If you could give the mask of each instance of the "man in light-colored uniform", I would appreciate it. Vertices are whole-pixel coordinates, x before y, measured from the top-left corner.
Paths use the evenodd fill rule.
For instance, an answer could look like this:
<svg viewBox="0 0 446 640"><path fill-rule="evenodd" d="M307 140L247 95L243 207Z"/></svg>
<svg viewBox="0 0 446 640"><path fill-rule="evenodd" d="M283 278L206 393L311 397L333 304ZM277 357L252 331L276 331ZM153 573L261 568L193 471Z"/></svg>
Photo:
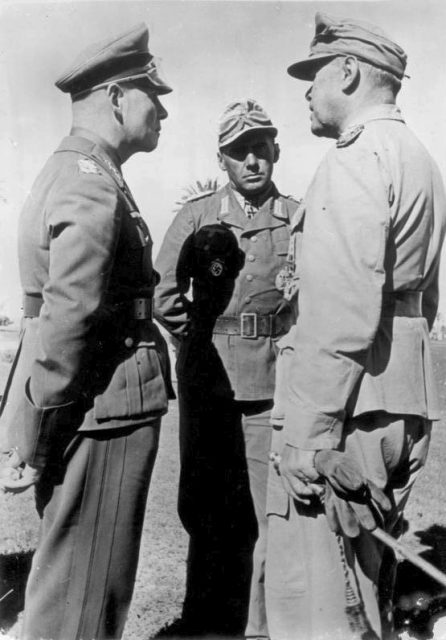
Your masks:
<svg viewBox="0 0 446 640"><path fill-rule="evenodd" d="M181 471L179 493L179 515L190 536L186 594L183 610L184 632L194 636L208 633L243 634L252 637L267 637L264 601L264 567L266 548L266 525L265 504L271 434L270 413L274 391L276 340L287 332L293 321L291 306L283 297L289 234L289 222L298 206L292 198L281 195L272 181L273 167L279 156L279 147L275 141L277 130L262 107L253 99L232 102L225 110L220 121L218 160L221 169L227 172L229 183L214 193L201 194L189 200L175 218L166 234L156 262L161 281L156 293L156 317L180 342L177 364L180 416ZM216 259L209 264L209 280L216 282L213 288L197 287L192 303L186 296L185 270L181 256L190 239L211 225L230 231L235 237L243 258L240 272L221 301L222 288L217 285L224 272L224 260ZM215 318L208 311L216 306L221 307Z"/></svg>
<svg viewBox="0 0 446 640"><path fill-rule="evenodd" d="M4 491L19 492L35 484L37 508L42 519L41 535L27 584L22 638L26 640L102 640L121 638L133 590L149 484L157 451L161 416L166 413L171 389L166 345L151 316L153 292L159 278L152 265L151 235L123 178L120 166L137 151L152 152L158 144L162 120L168 116L158 97L171 91L160 77L153 56L148 50L148 28L142 24L86 49L55 85L72 98L73 126L36 179L21 215L19 230L19 260L24 299L23 335L4 400L2 419L9 424L8 437L14 452L0 484Z"/></svg>
<svg viewBox="0 0 446 640"><path fill-rule="evenodd" d="M385 600L391 598L394 559L383 561L383 549L366 531L349 538L341 519L332 532L319 500L319 451L338 450L360 467L363 477L369 479L390 498L391 510L383 514L386 531L397 535L411 487L427 455L432 420L438 419L439 411L429 348L429 332L437 310L439 257L445 231L446 203L441 177L432 158L407 127L395 100L405 72L406 56L403 50L374 26L318 13L310 57L289 67L292 76L313 82L306 95L311 113L311 129L314 135L334 138L336 142L319 167L304 199L305 219L301 256L296 265L296 277L300 278L299 317L290 335L283 341L280 362L285 371L277 391L273 449L282 455L280 465L271 466L268 502L269 524L266 574L267 618L272 640L376 638L392 626ZM353 492L345 501L355 505Z"/></svg>

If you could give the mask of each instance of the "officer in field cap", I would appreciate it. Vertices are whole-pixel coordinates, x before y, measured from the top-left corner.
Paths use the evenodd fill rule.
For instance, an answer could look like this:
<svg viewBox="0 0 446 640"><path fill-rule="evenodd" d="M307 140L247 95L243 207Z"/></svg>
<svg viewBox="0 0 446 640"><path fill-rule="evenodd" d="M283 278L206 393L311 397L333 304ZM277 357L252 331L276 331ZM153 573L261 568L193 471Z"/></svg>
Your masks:
<svg viewBox="0 0 446 640"><path fill-rule="evenodd" d="M310 45L310 53L307 58L291 65L288 70L289 75L302 80L311 80L316 70L335 57L346 55L354 55L359 59L387 71L400 80L403 78L407 61L407 56L401 47L388 38L380 28L365 22L349 19L341 19L318 12L315 17L315 35Z"/></svg>
<svg viewBox="0 0 446 640"><path fill-rule="evenodd" d="M21 215L19 231L19 260L23 292L24 330L22 342L4 400L2 415L14 453L1 477L1 489L15 494L34 485L43 528L27 584L22 638L28 640L121 638L132 594L149 483L157 451L160 422L172 394L166 345L151 316L153 292L159 278L152 265L152 243L149 230L123 177L121 165L136 152L155 150L166 111L157 97L170 91L160 76L148 47L148 29L142 24L118 36L86 49L55 84L72 97L73 125L36 180Z"/></svg>
<svg viewBox="0 0 446 640"><path fill-rule="evenodd" d="M266 576L267 616L271 640L374 639L393 637L392 596L396 564L393 553L387 553L369 532L379 526L395 537L402 531L403 511L414 482L426 459L432 421L440 418L428 337L437 311L439 259L446 226L446 198L438 168L426 149L408 128L395 101L405 73L406 54L376 27L354 20L337 18L318 13L310 56L288 68L292 76L312 82L307 94L313 134L336 139L336 143L323 159L304 198L305 225L300 254L299 316L279 356L277 393L282 409L280 428L274 430L272 451L280 455L270 467L267 510L269 519Z"/></svg>
<svg viewBox="0 0 446 640"><path fill-rule="evenodd" d="M264 567L266 543L265 501L271 433L269 418L274 389L275 340L291 326L293 314L283 295L290 221L299 206L293 198L281 195L272 181L273 166L278 159L277 129L263 108L253 98L233 101L223 112L218 125L218 164L228 177L228 183L217 191L204 193L189 199L172 222L157 258L156 267L162 278L155 297L156 318L174 335L181 338L177 366L180 403L181 471L179 493L179 515L190 537L186 592L183 610L184 632L193 636L219 633L228 636L268 637L264 598ZM206 228L214 232L212 243L203 236L206 245L216 247L224 242L223 229L231 231L241 252L241 264L234 255L235 279L223 290L219 283L224 274L215 260L211 263L214 268L207 281L206 294L220 299L209 300L206 310L198 295L190 304L182 287L182 255L191 235L198 237ZM207 322L209 311L216 308L220 311L209 328ZM216 234L215 225L223 230Z"/></svg>
<svg viewBox="0 0 446 640"><path fill-rule="evenodd" d="M226 147L248 133L251 134L255 131L270 134L272 139L277 136L277 130L273 125L268 115L265 111L258 103L250 99L233 102L224 110L219 123L218 138L218 144L219 148Z"/></svg>

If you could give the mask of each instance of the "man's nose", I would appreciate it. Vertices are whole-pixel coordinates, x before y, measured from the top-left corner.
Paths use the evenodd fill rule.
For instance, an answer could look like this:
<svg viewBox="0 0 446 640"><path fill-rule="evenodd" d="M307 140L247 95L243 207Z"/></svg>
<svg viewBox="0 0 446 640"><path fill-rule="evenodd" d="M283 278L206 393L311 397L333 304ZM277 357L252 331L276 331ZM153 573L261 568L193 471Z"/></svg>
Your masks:
<svg viewBox="0 0 446 640"><path fill-rule="evenodd" d="M256 166L258 163L258 159L256 155L252 152L249 152L246 157L245 162L247 166Z"/></svg>
<svg viewBox="0 0 446 640"><path fill-rule="evenodd" d="M166 109L164 107L158 99L157 112L157 113L159 120L163 120L167 118L168 117L168 113Z"/></svg>

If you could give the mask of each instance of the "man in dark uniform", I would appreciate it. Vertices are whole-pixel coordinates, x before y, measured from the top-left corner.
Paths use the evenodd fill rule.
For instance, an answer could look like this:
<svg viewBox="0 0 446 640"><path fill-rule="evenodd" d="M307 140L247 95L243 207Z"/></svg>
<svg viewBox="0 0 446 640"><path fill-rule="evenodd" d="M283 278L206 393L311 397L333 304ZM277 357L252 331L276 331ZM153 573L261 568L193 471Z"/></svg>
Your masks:
<svg viewBox="0 0 446 640"><path fill-rule="evenodd" d="M3 491L17 492L35 484L37 507L42 519L41 539L34 557L26 591L23 638L77 640L120 638L132 595L149 482L157 450L160 418L166 411L171 390L165 342L151 319L152 296L158 277L152 266L150 235L121 173L121 164L138 151L150 152L157 147L161 121L168 116L157 96L172 91L161 79L148 46L148 28L143 23L119 36L86 49L55 85L72 96L73 128L44 167L33 186L20 218L19 260L24 297L24 328L19 352L6 393L3 419L8 421L10 443L14 451L9 468L9 480L3 471Z"/></svg>
<svg viewBox="0 0 446 640"><path fill-rule="evenodd" d="M267 637L263 589L266 540L265 502L271 431L270 416L274 388L276 340L288 330L293 321L291 308L282 295L289 239L289 222L297 208L295 200L280 195L271 179L274 164L279 158L279 148L275 141L277 130L263 109L253 99L231 103L224 112L220 123L218 160L220 168L228 173L229 183L217 192L202 194L189 200L178 214L167 232L156 263L161 279L155 298L156 317L180 342L177 365L180 412L181 475L179 493L179 515L190 537L186 593L182 620L186 631L194 635L209 633L245 634L250 637ZM215 286L198 286L191 301L186 297L184 247L199 230L209 225L229 230L236 236L242 256L232 285L224 288L217 286L224 257L208 252L208 267ZM207 313L213 301L218 313ZM203 304L203 295L210 304Z"/></svg>

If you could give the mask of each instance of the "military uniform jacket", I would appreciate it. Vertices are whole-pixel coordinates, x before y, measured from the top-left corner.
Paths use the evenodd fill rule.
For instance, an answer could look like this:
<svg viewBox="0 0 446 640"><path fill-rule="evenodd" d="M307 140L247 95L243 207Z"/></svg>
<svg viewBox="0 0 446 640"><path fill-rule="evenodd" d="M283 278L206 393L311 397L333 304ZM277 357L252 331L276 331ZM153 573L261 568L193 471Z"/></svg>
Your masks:
<svg viewBox="0 0 446 640"><path fill-rule="evenodd" d="M405 124L398 108L393 105L381 105L367 111L338 141L322 162L305 197L305 220L300 267L299 317L291 338L294 354L288 377L288 404L285 414L285 439L289 444L306 449L334 448L339 445L345 418L367 412L384 411L395 414L412 414L431 419L438 419L438 405L429 349L429 332L437 310L439 257L445 230L446 204L442 181L434 161ZM404 296L405 292L422 292L422 314L392 314L386 308L385 297Z"/></svg>
<svg viewBox="0 0 446 640"><path fill-rule="evenodd" d="M243 313L253 313L262 315L281 314L289 327L294 319L291 307L278 287L277 277L286 260L289 242L289 222L298 206L293 199L280 195L274 186L269 197L252 219L248 219L237 200L231 187L227 185L214 193L204 195L186 203L175 218L167 232L156 262L156 269L160 272L161 280L156 292L155 303L155 317L173 334L180 337L195 331L191 321L194 312L192 304L181 291L177 269L180 252L186 238L205 225L221 223L235 234L244 257L244 265L236 280L232 295L222 316L239 316ZM276 349L274 337L262 336L252 339L234 335L213 334L213 354L208 351L204 358L214 358L215 366L208 366L208 388L210 379L216 380L213 390L224 394L225 381L227 389L239 400L272 399L274 388ZM200 378L200 373L207 364L198 359L184 357L185 341L180 349L178 361L178 376L187 379L192 383ZM226 380L217 379L219 365Z"/></svg>
<svg viewBox="0 0 446 640"><path fill-rule="evenodd" d="M152 298L157 275L152 266L151 255L152 244L149 232L110 153L90 139L74 135L64 139L35 182L22 212L19 225L19 264L24 295L24 328L20 350L9 385L4 412L10 423L9 440L27 462L44 467L52 446L62 432L120 428L150 421L166 412L170 386L166 345L158 330L151 321L134 320L133 303L134 298Z"/></svg>

